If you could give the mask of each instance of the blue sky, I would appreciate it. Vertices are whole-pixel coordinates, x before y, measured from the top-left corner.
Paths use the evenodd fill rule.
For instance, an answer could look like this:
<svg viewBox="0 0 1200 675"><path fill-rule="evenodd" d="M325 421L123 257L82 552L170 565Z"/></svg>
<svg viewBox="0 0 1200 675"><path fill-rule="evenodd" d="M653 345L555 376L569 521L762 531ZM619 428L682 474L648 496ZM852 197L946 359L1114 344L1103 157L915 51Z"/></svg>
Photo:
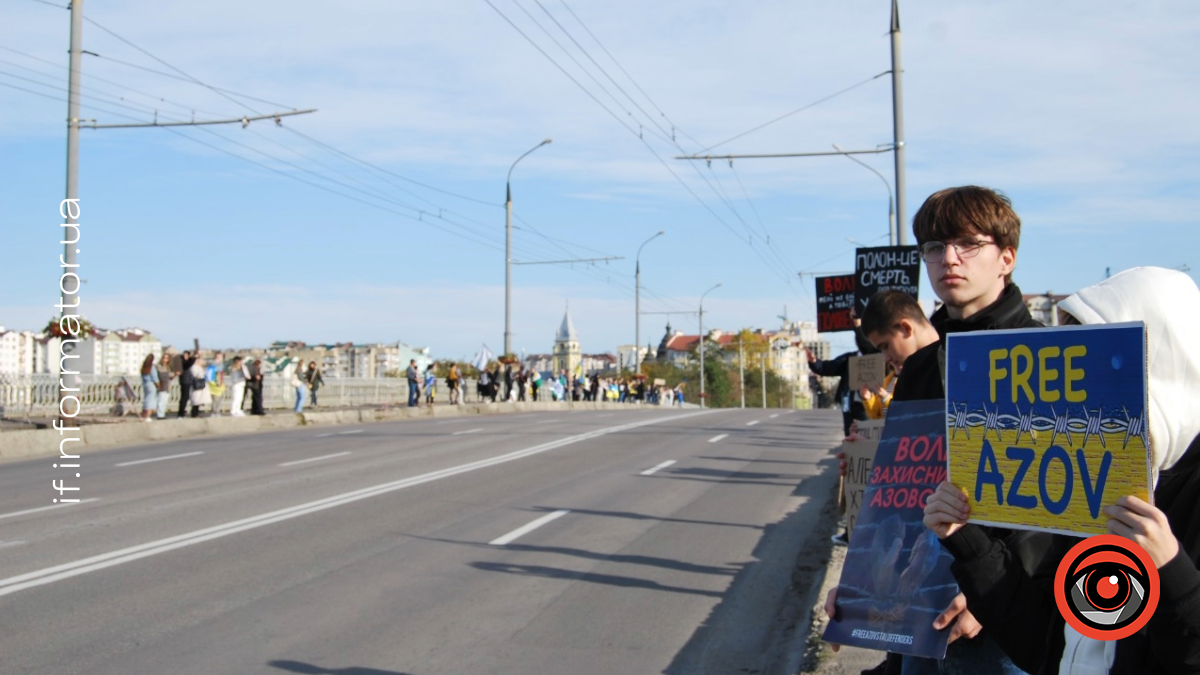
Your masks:
<svg viewBox="0 0 1200 675"><path fill-rule="evenodd" d="M548 351L568 301L585 352L609 351L634 339L633 257L642 241L665 229L642 253L643 312L695 312L701 292L722 282L705 300L706 327L776 326L785 306L791 318L814 319L813 281L797 272L849 272L855 244L886 245L887 192L879 178L842 157L684 162L673 157L707 148L842 90L849 91L711 150L739 154L871 148L892 141L890 78L869 79L890 69L889 0L830 3L783 1L470 0L338 3L216 0L207 3L87 2L84 35L84 117L107 123L184 118L213 119L309 107L319 112L272 122L200 128L82 130L81 167L83 313L102 327L144 326L168 342L244 348L276 340L395 342L431 347L436 357L470 356L483 342L498 353L504 330L504 178L514 160L547 136L554 141L527 157L513 171L516 261L624 257L607 263L513 266L513 344L518 351ZM1123 3L927 0L902 3L908 214L937 188L972 183L999 188L1011 197L1025 224L1016 276L1024 291L1069 293L1130 265L1200 266L1200 131L1200 5L1188 1ZM57 204L64 194L68 11L37 0L0 0L0 325L37 330L55 311L59 257ZM657 343L666 322L694 333L695 314L644 315L641 341ZM861 157L892 181L890 154Z"/></svg>

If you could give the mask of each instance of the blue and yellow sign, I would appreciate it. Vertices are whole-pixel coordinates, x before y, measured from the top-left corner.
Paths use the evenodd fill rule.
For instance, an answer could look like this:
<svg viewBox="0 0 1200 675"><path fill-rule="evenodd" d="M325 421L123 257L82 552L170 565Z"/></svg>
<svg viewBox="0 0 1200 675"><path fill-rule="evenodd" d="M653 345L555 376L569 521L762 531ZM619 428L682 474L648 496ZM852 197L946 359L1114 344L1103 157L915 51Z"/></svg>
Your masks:
<svg viewBox="0 0 1200 675"><path fill-rule="evenodd" d="M1146 337L1144 323L1137 323L964 333L947 335L945 373L949 480L967 492L972 522L1087 536L1108 532L1102 508L1129 494L1150 501L1150 447L1147 423Z"/></svg>

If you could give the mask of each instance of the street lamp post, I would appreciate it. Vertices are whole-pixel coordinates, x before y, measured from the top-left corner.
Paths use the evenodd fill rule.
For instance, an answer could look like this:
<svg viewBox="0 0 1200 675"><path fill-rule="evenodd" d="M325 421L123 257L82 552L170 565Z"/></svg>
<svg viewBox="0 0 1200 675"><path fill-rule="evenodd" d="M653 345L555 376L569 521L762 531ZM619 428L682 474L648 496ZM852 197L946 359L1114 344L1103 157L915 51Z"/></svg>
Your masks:
<svg viewBox="0 0 1200 675"><path fill-rule="evenodd" d="M889 228L888 232L890 245L895 245L900 239L899 233L897 229L895 207L892 189L890 184L882 174L874 168L842 150L837 144L833 144L834 149L841 153L848 159L864 167L873 173L883 181L888 194L889 206L888 216Z"/></svg>
<svg viewBox="0 0 1200 675"><path fill-rule="evenodd" d="M512 244L512 210L511 187L511 174L517 163L526 156L541 147L552 142L549 137L517 158L510 167L506 180L506 238L505 285L505 313L504 354L512 354L511 343L511 282Z"/></svg>
<svg viewBox="0 0 1200 675"><path fill-rule="evenodd" d="M664 231L660 230L654 235L643 242L639 248L636 256L635 273L635 364L634 374L635 378L640 372L641 356L640 347L640 254L643 247L654 239L664 234Z"/></svg>
<svg viewBox="0 0 1200 675"><path fill-rule="evenodd" d="M703 300L706 295L723 284L719 283L706 291L702 294L699 305L699 328L700 374L700 390L699 399L701 408L705 408L705 372L704 341L705 337L703 329Z"/></svg>

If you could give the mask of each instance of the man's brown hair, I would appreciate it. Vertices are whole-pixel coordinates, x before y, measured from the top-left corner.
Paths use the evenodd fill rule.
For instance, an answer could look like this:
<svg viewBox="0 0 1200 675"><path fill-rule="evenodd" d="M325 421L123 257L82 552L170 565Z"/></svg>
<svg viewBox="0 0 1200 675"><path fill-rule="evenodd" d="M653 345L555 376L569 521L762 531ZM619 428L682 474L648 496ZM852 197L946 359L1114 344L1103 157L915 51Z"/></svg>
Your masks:
<svg viewBox="0 0 1200 675"><path fill-rule="evenodd" d="M882 334L892 331L902 319L907 319L918 325L930 323L918 301L906 292L897 290L883 290L872 295L863 313L860 329L863 335Z"/></svg>
<svg viewBox="0 0 1200 675"><path fill-rule="evenodd" d="M929 241L946 241L971 234L990 236L1002 250L1009 247L1016 251L1019 247L1021 223L1008 197L997 191L979 186L963 186L940 190L927 198L913 218L912 231L919 245ZM1005 280L1011 283L1011 276Z"/></svg>

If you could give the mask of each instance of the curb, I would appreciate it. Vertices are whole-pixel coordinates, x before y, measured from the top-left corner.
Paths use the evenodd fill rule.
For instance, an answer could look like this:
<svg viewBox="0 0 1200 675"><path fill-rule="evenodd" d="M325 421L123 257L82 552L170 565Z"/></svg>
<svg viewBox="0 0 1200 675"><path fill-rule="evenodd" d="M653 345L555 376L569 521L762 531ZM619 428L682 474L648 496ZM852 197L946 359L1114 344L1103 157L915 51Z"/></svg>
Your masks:
<svg viewBox="0 0 1200 675"><path fill-rule="evenodd" d="M885 652L842 645L837 653L821 637L828 623L823 606L827 593L839 583L847 548L840 546L833 546L825 569L820 580L814 580L813 588L818 591L810 615L811 631L805 636L797 635L794 649L803 653L800 669L792 671L802 675L857 675L878 665L885 659Z"/></svg>

